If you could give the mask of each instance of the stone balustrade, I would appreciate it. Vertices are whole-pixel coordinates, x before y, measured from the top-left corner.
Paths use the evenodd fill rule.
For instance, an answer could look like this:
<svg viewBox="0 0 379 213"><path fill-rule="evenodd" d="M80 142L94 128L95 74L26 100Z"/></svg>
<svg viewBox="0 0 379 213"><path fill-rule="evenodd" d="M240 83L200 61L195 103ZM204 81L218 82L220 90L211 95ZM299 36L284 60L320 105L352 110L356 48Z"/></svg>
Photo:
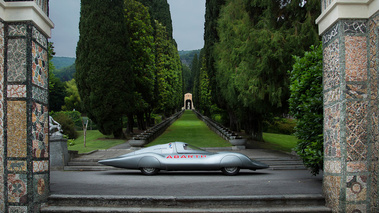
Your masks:
<svg viewBox="0 0 379 213"><path fill-rule="evenodd" d="M193 110L195 112L199 119L206 123L206 124L210 129L223 138L228 141L233 145L233 149L245 149L246 141L243 137L234 132L220 124L214 121L208 117L203 115L197 111Z"/></svg>
<svg viewBox="0 0 379 213"><path fill-rule="evenodd" d="M129 144L134 148L142 147L147 144L151 142L157 138L159 136L175 121L182 115L184 111L183 110L176 113L170 117L164 120L160 123L134 137L132 138L134 139L129 140Z"/></svg>

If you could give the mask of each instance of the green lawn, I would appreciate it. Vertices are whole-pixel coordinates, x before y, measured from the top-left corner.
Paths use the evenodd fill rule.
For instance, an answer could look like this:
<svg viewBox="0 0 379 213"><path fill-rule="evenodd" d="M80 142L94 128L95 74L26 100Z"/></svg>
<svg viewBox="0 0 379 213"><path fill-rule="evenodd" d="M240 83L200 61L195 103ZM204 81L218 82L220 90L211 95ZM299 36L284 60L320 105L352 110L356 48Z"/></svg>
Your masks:
<svg viewBox="0 0 379 213"><path fill-rule="evenodd" d="M200 121L192 111L187 111L175 122L159 137L153 142L148 144L148 146L178 141L189 143L199 147L228 147L232 145L229 142L220 137L208 128L204 122ZM107 149L126 142L126 140L120 140L111 138L102 134L96 130L89 130L87 133L86 148L84 148L83 141L83 131L79 131L79 137L73 141L74 145L67 148L70 150L75 150L80 152L78 153L85 153L100 149ZM257 147L269 149L279 150L287 152L291 152L296 145L297 141L297 137L290 135L268 133L263 133L264 142L255 142Z"/></svg>
<svg viewBox="0 0 379 213"><path fill-rule="evenodd" d="M298 140L295 136L291 135L287 135L270 133L263 133L264 143L259 143L259 146L262 148L278 150L287 152L291 152L292 150L296 145Z"/></svg>
<svg viewBox="0 0 379 213"><path fill-rule="evenodd" d="M72 146L68 146L68 149L71 150L79 151L79 153L85 153L101 149L107 149L112 147L126 142L126 140L122 140L110 138L109 137L104 135L97 130L89 130L87 131L86 144L86 148L84 148L84 140L83 131L78 131L79 135L79 137L73 141L74 145Z"/></svg>
<svg viewBox="0 0 379 213"><path fill-rule="evenodd" d="M151 143L148 144L148 146L178 141L182 142L186 142L199 147L227 147L232 145L229 142L220 137L215 133L208 128L205 123L198 119L194 112L190 111L185 111L183 115L176 121L159 137Z"/></svg>

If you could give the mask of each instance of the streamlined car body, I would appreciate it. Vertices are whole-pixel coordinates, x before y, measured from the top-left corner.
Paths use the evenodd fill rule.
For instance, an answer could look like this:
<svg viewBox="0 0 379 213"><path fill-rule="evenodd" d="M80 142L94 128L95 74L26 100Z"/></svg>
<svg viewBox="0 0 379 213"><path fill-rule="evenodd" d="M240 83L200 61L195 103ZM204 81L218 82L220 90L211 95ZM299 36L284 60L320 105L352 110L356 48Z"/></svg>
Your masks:
<svg viewBox="0 0 379 213"><path fill-rule="evenodd" d="M146 175L152 175L156 174L161 170L172 170L176 171L181 170L221 170L226 175L234 175L238 174L240 169L246 169L255 170L268 168L269 166L263 163L251 159L245 155L239 153L229 152L220 152L216 153L203 150L199 148L183 142L174 142L166 144L153 146L146 148L114 158L99 161L99 163L106 165L120 168L141 170L142 173Z"/></svg>

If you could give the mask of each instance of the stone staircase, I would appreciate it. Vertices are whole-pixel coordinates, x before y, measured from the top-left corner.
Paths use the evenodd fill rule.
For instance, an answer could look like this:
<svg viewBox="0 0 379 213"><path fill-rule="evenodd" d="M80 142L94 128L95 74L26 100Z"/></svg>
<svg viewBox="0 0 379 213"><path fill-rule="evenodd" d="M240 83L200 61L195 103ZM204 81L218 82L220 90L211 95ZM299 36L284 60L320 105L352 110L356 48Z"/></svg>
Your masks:
<svg viewBox="0 0 379 213"><path fill-rule="evenodd" d="M87 196L65 195L53 195L49 197L48 203L41 209L41 213L68 212L152 212L156 213L181 212L249 212L254 213L258 212L281 213L285 212L302 213L328 213L332 211L325 206L325 201L323 195L277 195L255 196L197 196L191 197L157 196L153 197L145 196L101 196L91 195Z"/></svg>

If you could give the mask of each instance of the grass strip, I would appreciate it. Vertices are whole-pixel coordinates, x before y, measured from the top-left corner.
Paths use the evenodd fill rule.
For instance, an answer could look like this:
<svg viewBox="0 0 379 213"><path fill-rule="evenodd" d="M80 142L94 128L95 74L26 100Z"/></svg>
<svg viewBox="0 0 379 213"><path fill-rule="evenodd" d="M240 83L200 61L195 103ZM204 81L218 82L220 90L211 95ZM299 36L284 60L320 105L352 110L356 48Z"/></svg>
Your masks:
<svg viewBox="0 0 379 213"><path fill-rule="evenodd" d="M182 116L169 127L166 130L162 135L152 142L146 146L151 146L159 144L163 144L176 141L189 143L195 146L202 147L228 147L232 145L230 143L219 136L214 132L208 128L204 122L198 119L195 113L187 110Z"/></svg>
<svg viewBox="0 0 379 213"><path fill-rule="evenodd" d="M295 148L298 141L298 140L295 136L291 135L287 135L270 133L263 133L263 138L265 142L259 142L259 147L267 149L279 150L280 151L291 152L293 148Z"/></svg>
<svg viewBox="0 0 379 213"><path fill-rule="evenodd" d="M86 139L86 147L84 147L84 140L83 131L78 131L79 135L79 137L73 141L74 145L70 146L68 144L68 149L71 150L77 151L80 153L87 153L96 150L103 149L107 149L112 147L126 142L126 140L115 139L113 138L109 138L109 136L104 135L97 130L87 130Z"/></svg>

